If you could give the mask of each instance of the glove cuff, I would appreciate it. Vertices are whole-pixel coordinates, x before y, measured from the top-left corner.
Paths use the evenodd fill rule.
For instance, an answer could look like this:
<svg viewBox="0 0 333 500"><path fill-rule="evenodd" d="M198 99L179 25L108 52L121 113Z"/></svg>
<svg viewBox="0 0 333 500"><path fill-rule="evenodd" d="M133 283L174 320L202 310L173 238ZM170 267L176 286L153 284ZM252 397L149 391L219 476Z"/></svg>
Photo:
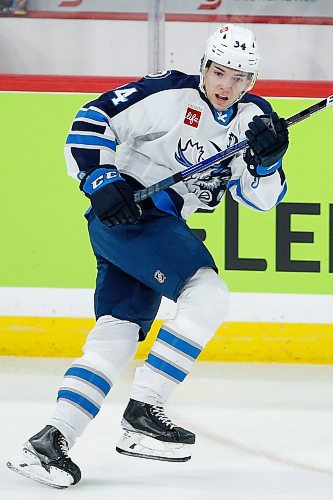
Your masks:
<svg viewBox="0 0 333 500"><path fill-rule="evenodd" d="M101 167L96 169L82 180L80 184L80 188L84 193L89 198L95 193L99 190L107 185L116 181L125 181L120 175L116 167L107 166L109 167Z"/></svg>
<svg viewBox="0 0 333 500"><path fill-rule="evenodd" d="M282 159L280 159L274 164L268 167L262 166L263 165L258 165L256 166L251 164L247 164L247 168L250 174L254 177L265 177L274 174L278 169L282 167Z"/></svg>

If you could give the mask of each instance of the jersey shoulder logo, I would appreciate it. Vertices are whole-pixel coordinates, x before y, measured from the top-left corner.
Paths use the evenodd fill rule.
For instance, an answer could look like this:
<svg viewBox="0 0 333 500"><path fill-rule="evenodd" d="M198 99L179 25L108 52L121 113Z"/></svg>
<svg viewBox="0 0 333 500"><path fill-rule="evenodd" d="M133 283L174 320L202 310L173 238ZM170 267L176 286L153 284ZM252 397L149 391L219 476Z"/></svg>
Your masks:
<svg viewBox="0 0 333 500"><path fill-rule="evenodd" d="M161 71L153 73L148 74L143 77L146 79L160 79L165 78L171 74L171 71L169 70L165 71Z"/></svg>

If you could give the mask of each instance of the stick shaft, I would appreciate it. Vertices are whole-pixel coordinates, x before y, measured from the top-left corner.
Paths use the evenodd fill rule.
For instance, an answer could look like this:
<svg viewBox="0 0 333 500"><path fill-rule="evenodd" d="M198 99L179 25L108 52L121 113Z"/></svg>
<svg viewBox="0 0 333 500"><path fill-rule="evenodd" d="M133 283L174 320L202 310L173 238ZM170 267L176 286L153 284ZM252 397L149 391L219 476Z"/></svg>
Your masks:
<svg viewBox="0 0 333 500"><path fill-rule="evenodd" d="M135 202L140 202L156 193L164 190L179 182L183 181L194 174L205 170L217 163L218 163L233 156L240 151L247 148L248 144L247 140L244 140L220 152L215 155L189 167L180 172L178 172L171 176L148 187L136 192L134 198ZM323 110L333 105L333 94L324 99L286 119L287 127L292 126L308 118L314 114Z"/></svg>

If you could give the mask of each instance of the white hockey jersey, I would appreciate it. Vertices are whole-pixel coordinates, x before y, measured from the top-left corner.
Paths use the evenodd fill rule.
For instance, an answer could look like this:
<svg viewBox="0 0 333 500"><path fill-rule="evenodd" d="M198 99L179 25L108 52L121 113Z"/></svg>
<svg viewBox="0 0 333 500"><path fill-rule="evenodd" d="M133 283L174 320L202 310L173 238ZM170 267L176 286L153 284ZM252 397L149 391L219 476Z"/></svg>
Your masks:
<svg viewBox="0 0 333 500"><path fill-rule="evenodd" d="M128 182L137 188L146 187L213 155L242 140L253 116L272 112L270 104L262 98L248 93L237 103L224 112L217 112L199 89L199 76L188 75L177 71L168 71L160 74L146 76L140 80L110 91L83 106L76 116L66 142L65 153L69 174L77 179L101 166L115 165ZM155 194L152 199L157 207L180 215L185 219L197 209L213 210L218 204L228 188L236 201L256 210L269 210L281 201L286 191L285 177L281 167L272 174L264 177L253 177L248 170L241 152L235 157L222 161L219 169L215 166L176 184L161 196Z"/></svg>

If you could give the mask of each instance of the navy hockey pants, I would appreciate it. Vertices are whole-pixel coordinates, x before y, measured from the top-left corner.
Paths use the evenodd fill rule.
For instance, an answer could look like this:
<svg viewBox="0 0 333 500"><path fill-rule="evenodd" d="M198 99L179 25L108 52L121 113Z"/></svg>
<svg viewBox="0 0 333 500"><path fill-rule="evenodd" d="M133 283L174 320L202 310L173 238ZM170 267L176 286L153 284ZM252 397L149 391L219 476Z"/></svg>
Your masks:
<svg viewBox="0 0 333 500"><path fill-rule="evenodd" d="M185 283L202 267L216 268L213 258L205 246L191 231L183 219L153 208L146 211L139 224L127 224L109 228L100 222L92 210L88 216L88 227L92 247L97 260L97 275L95 295L95 311L96 319L104 315L109 315L138 324L141 329L141 339L147 334L156 315L163 295L176 301Z"/></svg>

